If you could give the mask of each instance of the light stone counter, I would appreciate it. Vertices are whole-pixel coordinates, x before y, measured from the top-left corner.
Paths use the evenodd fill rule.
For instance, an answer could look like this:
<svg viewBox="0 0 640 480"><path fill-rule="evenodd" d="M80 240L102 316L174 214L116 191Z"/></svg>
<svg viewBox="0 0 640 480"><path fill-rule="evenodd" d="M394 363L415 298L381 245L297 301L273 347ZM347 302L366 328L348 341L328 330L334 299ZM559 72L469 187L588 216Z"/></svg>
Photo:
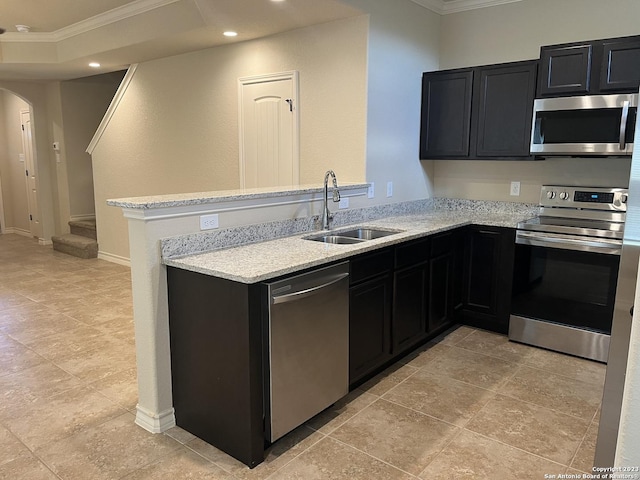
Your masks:
<svg viewBox="0 0 640 480"><path fill-rule="evenodd" d="M359 226L373 227L386 230L400 231L388 236L355 244L327 244L304 239L321 231L311 231L286 237L190 255L174 257L167 256L162 260L166 265L249 284L259 282L350 257L392 245L470 224L509 227L515 227L517 223L536 214L536 206L495 202L476 202L441 199L437 199L422 213L392 216L375 220L367 220L349 226L334 227L332 234Z"/></svg>

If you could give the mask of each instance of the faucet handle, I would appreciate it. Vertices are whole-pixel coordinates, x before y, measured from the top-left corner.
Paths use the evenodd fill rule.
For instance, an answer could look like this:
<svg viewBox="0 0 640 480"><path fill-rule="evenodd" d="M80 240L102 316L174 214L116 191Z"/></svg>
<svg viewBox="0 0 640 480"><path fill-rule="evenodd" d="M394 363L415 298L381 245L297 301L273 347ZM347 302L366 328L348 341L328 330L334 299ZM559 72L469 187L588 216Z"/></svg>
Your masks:
<svg viewBox="0 0 640 480"><path fill-rule="evenodd" d="M333 193L333 202L339 202L341 198L340 195L340 194L337 188L334 188Z"/></svg>

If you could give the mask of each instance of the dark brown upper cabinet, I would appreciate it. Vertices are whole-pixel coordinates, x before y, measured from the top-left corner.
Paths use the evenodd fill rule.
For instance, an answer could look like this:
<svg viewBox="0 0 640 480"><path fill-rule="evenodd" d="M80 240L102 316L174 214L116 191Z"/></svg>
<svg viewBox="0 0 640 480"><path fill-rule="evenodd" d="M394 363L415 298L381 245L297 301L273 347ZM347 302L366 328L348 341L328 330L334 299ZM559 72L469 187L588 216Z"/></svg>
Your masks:
<svg viewBox="0 0 640 480"><path fill-rule="evenodd" d="M422 84L422 101L420 159L455 157L460 158L469 156L469 149L473 79L473 69L462 69L437 72L424 73Z"/></svg>
<svg viewBox="0 0 640 480"><path fill-rule="evenodd" d="M545 97L637 92L640 85L640 36L627 37L590 41L541 47L540 68L537 97Z"/></svg>
<svg viewBox="0 0 640 480"><path fill-rule="evenodd" d="M536 85L537 61L524 61L463 69L424 73L423 78L420 159L514 159L531 158L529 148L533 103Z"/></svg>
<svg viewBox="0 0 640 480"><path fill-rule="evenodd" d="M477 68L475 76L472 130L475 134L475 158L514 158L530 157L530 141L537 72L537 61L526 61L501 65L497 65Z"/></svg>
<svg viewBox="0 0 640 480"><path fill-rule="evenodd" d="M640 86L640 37L631 37L627 38L608 40L603 41L603 56L599 87L602 93L615 92L637 92Z"/></svg>

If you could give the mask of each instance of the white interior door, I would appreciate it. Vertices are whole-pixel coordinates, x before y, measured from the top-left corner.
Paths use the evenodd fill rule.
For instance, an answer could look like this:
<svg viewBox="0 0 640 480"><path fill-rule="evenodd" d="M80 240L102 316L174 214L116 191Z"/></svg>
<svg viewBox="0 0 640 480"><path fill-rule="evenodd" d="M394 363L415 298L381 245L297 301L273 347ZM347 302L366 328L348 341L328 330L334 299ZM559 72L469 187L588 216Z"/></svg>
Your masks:
<svg viewBox="0 0 640 480"><path fill-rule="evenodd" d="M239 79L240 87L240 168L242 188L289 186L298 185L299 181L298 128L297 87L298 81L297 72L243 78Z"/></svg>
<svg viewBox="0 0 640 480"><path fill-rule="evenodd" d="M33 237L39 237L40 225L39 211L37 197L37 175L34 156L33 145L32 124L30 111L24 110L20 112L22 131L22 143L25 161L26 184L30 224L30 230Z"/></svg>

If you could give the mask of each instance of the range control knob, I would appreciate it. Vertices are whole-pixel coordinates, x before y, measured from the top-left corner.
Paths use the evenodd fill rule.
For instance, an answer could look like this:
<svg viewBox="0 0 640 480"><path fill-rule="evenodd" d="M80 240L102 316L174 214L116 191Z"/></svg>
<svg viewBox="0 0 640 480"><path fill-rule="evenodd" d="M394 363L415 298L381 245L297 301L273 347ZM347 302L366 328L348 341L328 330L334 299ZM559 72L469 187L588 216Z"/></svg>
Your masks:
<svg viewBox="0 0 640 480"><path fill-rule="evenodd" d="M568 192L564 191L560 193L560 199L564 200L568 200L570 196Z"/></svg>
<svg viewBox="0 0 640 480"><path fill-rule="evenodd" d="M547 198L550 199L554 199L556 196L556 192L552 191L548 191L547 194Z"/></svg>

